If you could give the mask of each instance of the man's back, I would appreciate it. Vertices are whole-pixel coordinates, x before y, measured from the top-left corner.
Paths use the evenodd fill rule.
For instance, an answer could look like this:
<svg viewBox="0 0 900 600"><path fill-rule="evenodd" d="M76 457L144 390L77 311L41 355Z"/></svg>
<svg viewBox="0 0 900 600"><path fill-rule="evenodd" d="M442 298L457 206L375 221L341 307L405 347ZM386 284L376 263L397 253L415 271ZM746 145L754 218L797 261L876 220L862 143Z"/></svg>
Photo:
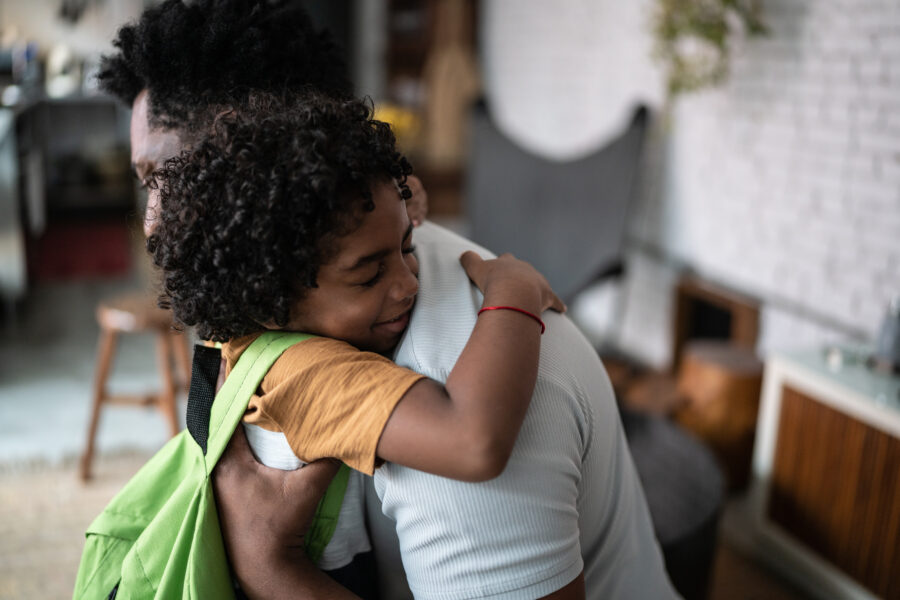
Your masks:
<svg viewBox="0 0 900 600"><path fill-rule="evenodd" d="M499 478L482 484L461 483L388 463L376 472L375 485L383 513L395 522L407 578L417 598L534 598L557 591L584 571L588 598L664 598L676 596L667 580L642 491L627 449L609 380L593 349L567 318L546 312L547 333L542 340L540 373L532 403L507 468ZM420 262L420 293L410 326L395 356L397 363L444 382L471 332L481 300L479 292L469 284L456 258L466 249L479 249L470 242L428 222L416 230L414 242ZM390 564L390 537L376 532L373 542L382 571L399 571L399 565ZM378 510L370 504L370 516L376 521Z"/></svg>

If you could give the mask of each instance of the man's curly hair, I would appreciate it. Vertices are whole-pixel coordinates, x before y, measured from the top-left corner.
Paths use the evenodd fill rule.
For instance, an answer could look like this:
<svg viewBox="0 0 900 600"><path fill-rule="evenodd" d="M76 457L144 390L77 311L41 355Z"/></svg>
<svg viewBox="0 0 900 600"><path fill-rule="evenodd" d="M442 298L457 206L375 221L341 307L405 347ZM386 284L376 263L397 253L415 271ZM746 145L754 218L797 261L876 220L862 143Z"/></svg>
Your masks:
<svg viewBox="0 0 900 600"><path fill-rule="evenodd" d="M214 120L213 131L189 150L168 161L154 177L161 195L161 209L147 247L163 276L162 306L172 308L177 322L194 327L202 338L220 342L264 329L266 325L286 326L293 306L315 282L319 267L332 256L337 238L355 229L366 212L374 209L372 187L375 183L396 181L399 186L398 201L411 196L405 182L412 167L397 151L389 125L371 118L371 106L362 100L341 100L310 94L287 99L256 95L243 107L222 110Z"/></svg>
<svg viewBox="0 0 900 600"><path fill-rule="evenodd" d="M150 125L171 129L187 129L199 111L212 104L232 104L245 102L253 90L272 92L314 90L337 97L348 97L352 92L342 54L330 34L316 31L300 0L198 0L188 3L181 0L167 0L158 6L145 10L137 22L122 27L113 42L116 52L103 58L98 76L100 87L131 106L142 89L150 90Z"/></svg>

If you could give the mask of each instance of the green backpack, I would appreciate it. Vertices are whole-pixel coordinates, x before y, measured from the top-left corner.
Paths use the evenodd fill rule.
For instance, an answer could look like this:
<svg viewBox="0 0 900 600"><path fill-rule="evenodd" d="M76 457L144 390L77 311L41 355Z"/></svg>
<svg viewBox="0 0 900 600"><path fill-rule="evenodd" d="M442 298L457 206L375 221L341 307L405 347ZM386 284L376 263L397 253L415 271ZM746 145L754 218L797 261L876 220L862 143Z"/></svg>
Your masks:
<svg viewBox="0 0 900 600"><path fill-rule="evenodd" d="M267 332L255 340L242 355L212 403L211 392L198 428L198 411L189 398L188 429L175 436L127 483L89 527L73 595L75 599L173 598L234 599L234 591L218 520L210 475L245 412L250 398L275 360L289 347L310 337L303 333ZM320 504L307 538L307 553L314 562L318 560L334 531L346 488L349 469L343 464ZM195 397L198 360L196 354L191 393ZM197 352L219 351L198 346Z"/></svg>

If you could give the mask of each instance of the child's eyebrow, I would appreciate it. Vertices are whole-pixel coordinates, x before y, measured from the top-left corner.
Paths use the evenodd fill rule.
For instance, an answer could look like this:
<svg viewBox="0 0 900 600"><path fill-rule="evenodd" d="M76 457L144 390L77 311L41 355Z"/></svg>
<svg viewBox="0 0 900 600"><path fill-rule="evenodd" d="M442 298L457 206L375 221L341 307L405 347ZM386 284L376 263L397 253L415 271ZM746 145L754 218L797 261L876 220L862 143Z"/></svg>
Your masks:
<svg viewBox="0 0 900 600"><path fill-rule="evenodd" d="M357 260L351 265L342 269L344 271L353 271L371 263L380 260L392 252L392 249L384 249L362 257ZM412 233L413 227L412 223L410 223L401 241L401 245L407 241Z"/></svg>

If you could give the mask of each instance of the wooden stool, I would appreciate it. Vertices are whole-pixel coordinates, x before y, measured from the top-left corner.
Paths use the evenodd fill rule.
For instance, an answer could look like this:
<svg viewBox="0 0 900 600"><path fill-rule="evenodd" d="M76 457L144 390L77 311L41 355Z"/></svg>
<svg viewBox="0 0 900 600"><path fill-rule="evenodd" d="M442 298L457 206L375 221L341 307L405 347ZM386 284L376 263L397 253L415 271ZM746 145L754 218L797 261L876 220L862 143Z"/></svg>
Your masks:
<svg viewBox="0 0 900 600"><path fill-rule="evenodd" d="M724 342L712 341L697 341L686 344L678 375L678 393L684 403L675 412L675 421L696 435L710 446L723 464L731 491L745 487L749 478L762 380L762 364L752 350Z"/></svg>
<svg viewBox="0 0 900 600"><path fill-rule="evenodd" d="M176 405L176 393L178 389L185 389L189 382L190 358L185 336L172 329L171 313L157 307L155 297L137 293L117 297L99 304L95 313L101 330L100 334L93 394L92 408L85 449L81 458L80 473L82 480L90 479L96 432L102 406L106 404L134 405L143 406L156 405L168 422L173 436L179 432L180 428ZM159 392L142 395L110 395L106 389L119 334L151 332L157 334L157 357L162 386ZM175 367L179 370L180 377L176 378Z"/></svg>

